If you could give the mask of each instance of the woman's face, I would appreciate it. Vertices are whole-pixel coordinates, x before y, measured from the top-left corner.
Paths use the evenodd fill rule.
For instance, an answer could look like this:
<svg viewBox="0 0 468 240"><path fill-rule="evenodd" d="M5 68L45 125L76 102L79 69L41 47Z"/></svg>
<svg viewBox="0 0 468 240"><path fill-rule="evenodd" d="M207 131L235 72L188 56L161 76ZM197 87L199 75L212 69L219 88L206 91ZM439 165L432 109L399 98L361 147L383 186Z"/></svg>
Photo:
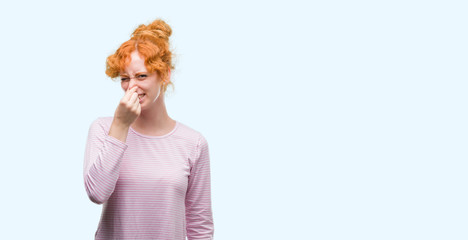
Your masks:
<svg viewBox="0 0 468 240"><path fill-rule="evenodd" d="M148 72L144 63L144 59L141 58L137 51L131 52L131 61L125 69L125 72L120 73L121 82L121 86L124 91L126 91L134 86L137 86L136 92L139 94L140 103L142 111L146 107L154 103L158 98L160 94L161 86L161 82L156 72L150 73Z"/></svg>

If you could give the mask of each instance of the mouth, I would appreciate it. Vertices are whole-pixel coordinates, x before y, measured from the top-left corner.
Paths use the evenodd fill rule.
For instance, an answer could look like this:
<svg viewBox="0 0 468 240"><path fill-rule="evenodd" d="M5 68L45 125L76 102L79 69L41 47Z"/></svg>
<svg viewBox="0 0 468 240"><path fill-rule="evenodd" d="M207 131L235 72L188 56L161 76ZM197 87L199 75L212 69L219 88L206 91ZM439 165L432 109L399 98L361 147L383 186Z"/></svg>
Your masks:
<svg viewBox="0 0 468 240"><path fill-rule="evenodd" d="M142 94L138 95L139 100L141 101L145 95L146 94Z"/></svg>

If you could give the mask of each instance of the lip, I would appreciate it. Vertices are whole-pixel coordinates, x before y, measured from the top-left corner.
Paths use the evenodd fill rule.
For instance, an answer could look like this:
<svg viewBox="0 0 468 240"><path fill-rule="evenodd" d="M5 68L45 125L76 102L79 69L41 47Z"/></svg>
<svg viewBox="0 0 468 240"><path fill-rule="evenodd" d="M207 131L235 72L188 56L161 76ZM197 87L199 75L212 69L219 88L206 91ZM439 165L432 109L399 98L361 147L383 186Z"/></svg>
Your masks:
<svg viewBox="0 0 468 240"><path fill-rule="evenodd" d="M139 98L139 102L141 103L145 98L146 96L146 93L143 97Z"/></svg>

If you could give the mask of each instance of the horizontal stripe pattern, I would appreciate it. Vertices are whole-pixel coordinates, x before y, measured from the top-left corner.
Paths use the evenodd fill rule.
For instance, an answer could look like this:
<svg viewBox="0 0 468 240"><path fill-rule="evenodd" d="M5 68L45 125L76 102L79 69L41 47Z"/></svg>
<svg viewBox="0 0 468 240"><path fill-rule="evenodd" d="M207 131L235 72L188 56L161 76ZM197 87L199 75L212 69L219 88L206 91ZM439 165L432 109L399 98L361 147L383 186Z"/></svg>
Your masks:
<svg viewBox="0 0 468 240"><path fill-rule="evenodd" d="M150 136L142 134L130 128L125 143L107 134L108 133L114 117L100 117L93 121L89 129L85 152L83 171L84 186L90 200L97 204L102 204L102 213L94 239L140 239L173 240L198 239L209 240L213 239L214 231L214 226L211 203L210 162L208 143L202 134L182 123L177 121L174 130L162 136Z"/></svg>

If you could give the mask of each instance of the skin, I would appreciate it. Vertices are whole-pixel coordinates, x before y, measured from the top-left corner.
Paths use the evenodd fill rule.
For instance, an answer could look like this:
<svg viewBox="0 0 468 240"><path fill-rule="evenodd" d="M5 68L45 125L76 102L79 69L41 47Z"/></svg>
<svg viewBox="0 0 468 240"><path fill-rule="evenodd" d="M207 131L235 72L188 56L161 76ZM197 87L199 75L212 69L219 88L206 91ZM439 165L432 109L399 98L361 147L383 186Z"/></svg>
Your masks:
<svg viewBox="0 0 468 240"><path fill-rule="evenodd" d="M141 134L153 136L158 136L167 134L175 127L176 121L169 117L166 108L164 100L164 93L161 89L162 80L159 77L156 72L149 73L144 64L144 59L139 55L137 51L131 52L131 61L125 69L125 71L120 73L121 77L121 86L124 92L124 95L117 106L112 124L108 134L125 143L130 127ZM145 95L140 104L138 95L144 93ZM170 78L170 68L169 70L168 78Z"/></svg>

